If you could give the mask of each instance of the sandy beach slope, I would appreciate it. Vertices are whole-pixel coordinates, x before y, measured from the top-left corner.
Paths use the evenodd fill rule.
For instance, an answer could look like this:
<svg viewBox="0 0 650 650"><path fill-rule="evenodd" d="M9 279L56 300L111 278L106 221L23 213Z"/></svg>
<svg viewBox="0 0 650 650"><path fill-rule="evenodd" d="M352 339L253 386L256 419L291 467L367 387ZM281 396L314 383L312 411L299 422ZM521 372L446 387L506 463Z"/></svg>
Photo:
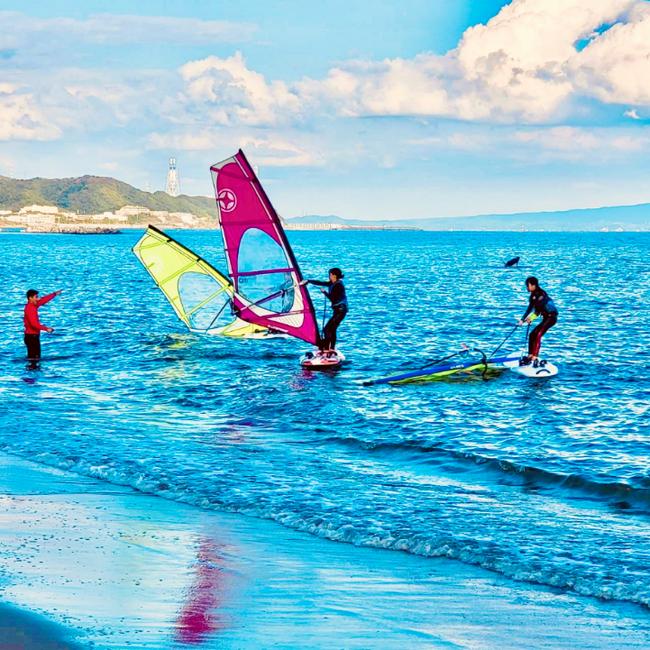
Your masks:
<svg viewBox="0 0 650 650"><path fill-rule="evenodd" d="M515 649L524 648L622 649L650 647L650 613L643 607L580 597L547 588L513 582L490 572L445 559L421 558L398 552L354 547L290 531L275 523L235 515L206 511L0 454L0 614L0 649L47 650L66 647L167 649L172 648L320 648Z"/></svg>

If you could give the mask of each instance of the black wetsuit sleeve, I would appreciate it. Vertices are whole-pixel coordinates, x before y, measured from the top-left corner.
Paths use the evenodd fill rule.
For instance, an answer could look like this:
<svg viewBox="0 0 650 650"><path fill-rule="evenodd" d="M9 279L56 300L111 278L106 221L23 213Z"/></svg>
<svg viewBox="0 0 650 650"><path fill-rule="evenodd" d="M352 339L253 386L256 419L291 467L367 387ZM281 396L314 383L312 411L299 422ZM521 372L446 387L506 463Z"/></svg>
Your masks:
<svg viewBox="0 0 650 650"><path fill-rule="evenodd" d="M534 309L534 299L533 294L531 294L529 299L529 303L527 308L524 314L521 319L521 320L525 320Z"/></svg>
<svg viewBox="0 0 650 650"><path fill-rule="evenodd" d="M308 279L307 282L316 286L326 287L330 287L330 282Z"/></svg>
<svg viewBox="0 0 650 650"><path fill-rule="evenodd" d="M543 313L545 306L549 299L548 294L542 289L538 288L530 295L528 307L522 319L523 321L532 311L539 315Z"/></svg>

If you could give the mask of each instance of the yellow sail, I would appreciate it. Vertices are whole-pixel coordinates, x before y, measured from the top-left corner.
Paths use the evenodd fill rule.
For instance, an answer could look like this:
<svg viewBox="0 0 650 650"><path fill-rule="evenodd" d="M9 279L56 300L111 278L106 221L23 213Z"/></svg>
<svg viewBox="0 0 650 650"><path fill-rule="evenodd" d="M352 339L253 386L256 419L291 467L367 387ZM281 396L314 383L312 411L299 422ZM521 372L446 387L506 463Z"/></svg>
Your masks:
<svg viewBox="0 0 650 650"><path fill-rule="evenodd" d="M233 289L230 280L196 254L155 227L150 226L132 250L170 303L179 318L191 331L222 333L227 336L228 322L232 317L230 305Z"/></svg>
<svg viewBox="0 0 650 650"><path fill-rule="evenodd" d="M280 333L276 334L261 326L249 323L237 317L233 322L226 326L218 329L216 333L220 335L235 338L259 339L272 338L277 337ZM281 334L283 338L287 335Z"/></svg>

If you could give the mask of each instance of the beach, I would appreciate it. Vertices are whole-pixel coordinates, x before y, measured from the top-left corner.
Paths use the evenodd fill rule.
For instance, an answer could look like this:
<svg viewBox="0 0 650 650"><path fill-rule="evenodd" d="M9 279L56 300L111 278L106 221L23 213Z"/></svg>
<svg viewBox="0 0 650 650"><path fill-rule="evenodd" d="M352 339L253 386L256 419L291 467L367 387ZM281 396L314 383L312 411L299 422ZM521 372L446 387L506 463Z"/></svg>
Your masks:
<svg viewBox="0 0 650 650"><path fill-rule="evenodd" d="M515 582L491 572L442 558L426 558L332 542L289 530L273 522L203 510L2 454L0 458L0 555L2 559L0 631L19 607L20 624L40 641L26 642L24 648L124 648L161 649L175 647L228 648L465 648L480 649L559 648L602 649L643 648L650 642L650 617L643 607L576 596L562 591Z"/></svg>

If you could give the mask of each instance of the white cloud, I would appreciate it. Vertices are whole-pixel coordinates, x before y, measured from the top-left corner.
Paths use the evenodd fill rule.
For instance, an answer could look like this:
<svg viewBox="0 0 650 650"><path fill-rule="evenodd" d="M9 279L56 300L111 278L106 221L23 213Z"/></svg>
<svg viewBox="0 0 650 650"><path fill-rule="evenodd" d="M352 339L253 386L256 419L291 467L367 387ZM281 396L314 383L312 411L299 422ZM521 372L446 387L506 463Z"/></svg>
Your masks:
<svg viewBox="0 0 650 650"><path fill-rule="evenodd" d="M254 155L256 163L262 167L266 166L277 167L310 166L319 166L324 164L324 159L318 150L298 146L293 142L286 141L275 137L258 137L244 136L238 140L238 148L245 148Z"/></svg>
<svg viewBox="0 0 650 650"><path fill-rule="evenodd" d="M611 141L611 146L618 150L629 151L638 151L647 150L650 143L650 138L646 137L619 136L621 137L614 137Z"/></svg>
<svg viewBox="0 0 650 650"><path fill-rule="evenodd" d="M473 99L479 106L474 110L465 111L465 117L519 116L525 121L536 122L548 119L573 92L572 82L567 73L566 66L576 54L576 42L593 34L594 30L618 19L636 0L516 0L504 8L484 26L478 25L470 28L465 32L457 49L449 55L457 60L464 80L473 84L474 88L468 94L465 90L463 99Z"/></svg>
<svg viewBox="0 0 650 650"><path fill-rule="evenodd" d="M426 147L440 144L444 140L439 137L427 137L429 138L424 138L409 140L406 141L406 144L414 146L422 147Z"/></svg>
<svg viewBox="0 0 650 650"><path fill-rule="evenodd" d="M127 123L142 116L144 110L149 106L150 102L161 101L160 92L156 87L155 80L150 78L146 75L140 75L133 79L113 79L109 76L105 76L102 83L98 83L96 76L85 71L77 75L71 80L65 78L59 79L63 84L62 89L67 95L65 102L74 114L82 112L95 115L102 114L103 119L111 123ZM57 103L64 102L61 97ZM85 124L86 129L91 125Z"/></svg>
<svg viewBox="0 0 650 650"><path fill-rule="evenodd" d="M45 141L57 139L61 134L59 127L49 121L36 104L32 95L28 94L1 94L0 99L0 141L16 139Z"/></svg>
<svg viewBox="0 0 650 650"><path fill-rule="evenodd" d="M267 82L263 75L248 68L241 53L237 52L234 56L224 59L214 56L188 63L181 68L180 72L187 85L184 96L187 103L196 103L211 107L212 117L222 124L235 123L254 125L275 124L283 113L295 114L300 106L300 98L291 91L285 82L279 81Z"/></svg>
<svg viewBox="0 0 650 650"><path fill-rule="evenodd" d="M650 2L637 2L628 16L627 22L618 23L593 40L570 61L570 68L572 72L576 89L585 94L593 96L605 103L644 105L650 105Z"/></svg>
<svg viewBox="0 0 650 650"><path fill-rule="evenodd" d="M605 160L616 154L623 155L629 152L646 150L650 148L650 137L639 135L633 136L621 134L621 130L598 129L592 130L574 127L563 126L514 132L514 142L521 145L535 146L547 152L574 159L591 157L595 160Z"/></svg>
<svg viewBox="0 0 650 650"><path fill-rule="evenodd" d="M113 171L119 168L119 163L115 162L105 162L100 165L100 168L110 171Z"/></svg>
<svg viewBox="0 0 650 650"><path fill-rule="evenodd" d="M213 128L215 129L205 129L198 133L166 134L157 132L150 135L148 139L150 149L177 151L208 151L229 150L243 148L253 155L258 164L269 167L316 166L324 164L324 158L318 149L309 143L296 144L301 136L294 136L290 141L279 136L271 134L265 135L253 135Z"/></svg>
<svg viewBox="0 0 650 650"><path fill-rule="evenodd" d="M150 148L155 149L169 150L190 151L200 151L213 150L218 144L218 133L203 131L198 133L168 134L164 134L156 132L150 134L148 140Z"/></svg>
<svg viewBox="0 0 650 650"><path fill-rule="evenodd" d="M593 97L608 103L650 104L650 3L645 0L515 0L484 25L477 25L467 29L456 48L443 56L423 53L410 60L388 59L379 63L351 62L333 69L323 81L305 80L295 84L302 98L336 107L339 115L405 115L438 116L470 121L537 123L558 119L570 109L569 100L579 96ZM581 52L576 45L582 41L589 42ZM614 24L601 34L596 30Z"/></svg>
<svg viewBox="0 0 650 650"><path fill-rule="evenodd" d="M452 133L447 139L447 141L453 148L469 150L476 150L485 148L490 144L490 140L488 136L483 134Z"/></svg>
<svg viewBox="0 0 650 650"><path fill-rule="evenodd" d="M624 117L628 117L632 119L638 120L642 119L641 118L638 114L636 109L632 109L624 112Z"/></svg>
<svg viewBox="0 0 650 650"><path fill-rule="evenodd" d="M30 40L36 39L40 42L50 40L54 46L61 38L78 43L116 45L129 44L151 44L206 45L220 43L239 43L251 40L257 29L255 25L247 23L233 23L225 21L208 21L192 18L104 14L93 15L85 20L59 17L40 19L20 12L0 11L0 37L13 38L12 47L29 45Z"/></svg>
<svg viewBox="0 0 650 650"><path fill-rule="evenodd" d="M555 128L543 129L533 131L517 132L514 137L519 143L536 144L545 149L558 151L577 152L582 152L586 150L597 148L600 144L599 138L592 133L579 128L571 127L553 127Z"/></svg>

